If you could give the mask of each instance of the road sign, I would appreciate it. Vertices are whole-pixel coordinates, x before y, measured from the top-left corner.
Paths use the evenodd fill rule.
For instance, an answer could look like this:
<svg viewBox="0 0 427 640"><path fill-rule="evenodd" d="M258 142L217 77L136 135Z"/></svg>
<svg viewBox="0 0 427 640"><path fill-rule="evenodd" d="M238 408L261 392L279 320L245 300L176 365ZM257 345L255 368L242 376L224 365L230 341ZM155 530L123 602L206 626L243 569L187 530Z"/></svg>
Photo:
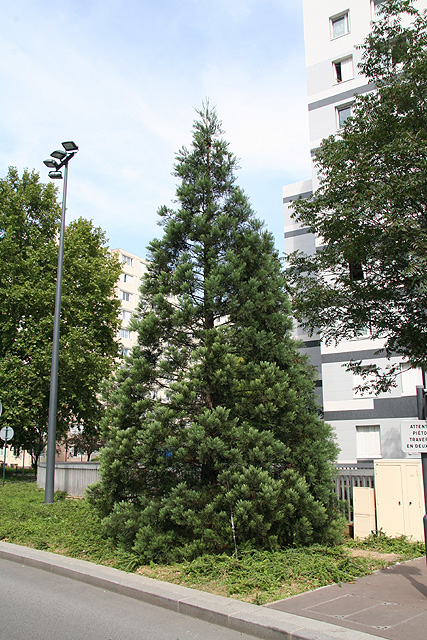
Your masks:
<svg viewBox="0 0 427 640"><path fill-rule="evenodd" d="M0 431L0 439L1 439L8 442L12 440L14 433L14 432L13 428L9 427L3 427Z"/></svg>
<svg viewBox="0 0 427 640"><path fill-rule="evenodd" d="M11 440L12 440L14 434L14 430L10 427L3 427L0 431L0 437L4 442L5 440L4 450L3 473L3 487L5 483L6 456L7 444Z"/></svg>
<svg viewBox="0 0 427 640"><path fill-rule="evenodd" d="M423 420L405 420L401 422L401 443L403 451L411 453L418 453L427 452L427 422Z"/></svg>

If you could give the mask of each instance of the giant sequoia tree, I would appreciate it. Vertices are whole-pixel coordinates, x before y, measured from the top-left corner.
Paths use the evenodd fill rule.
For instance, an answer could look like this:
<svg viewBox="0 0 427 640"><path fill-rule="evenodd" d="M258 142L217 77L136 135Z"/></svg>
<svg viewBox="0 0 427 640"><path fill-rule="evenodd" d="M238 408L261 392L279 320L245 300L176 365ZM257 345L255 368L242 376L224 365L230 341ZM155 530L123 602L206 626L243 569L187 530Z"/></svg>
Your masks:
<svg viewBox="0 0 427 640"><path fill-rule="evenodd" d="M116 379L116 389L110 396L108 444L102 454L101 483L92 489L92 499L103 516L107 534L139 553L142 560L188 557L206 552L232 549L231 518L233 514L237 543L266 547L326 540L339 530L329 506L335 447L329 427L318 417L313 392L313 377L290 334L291 326L283 273L271 236L254 216L247 199L235 183L236 160L224 139L215 110L204 107L194 125L192 148L179 151L174 173L179 179L176 211L164 207L159 211L165 235L150 244L151 260L142 289L138 317L133 323L140 340Z"/></svg>

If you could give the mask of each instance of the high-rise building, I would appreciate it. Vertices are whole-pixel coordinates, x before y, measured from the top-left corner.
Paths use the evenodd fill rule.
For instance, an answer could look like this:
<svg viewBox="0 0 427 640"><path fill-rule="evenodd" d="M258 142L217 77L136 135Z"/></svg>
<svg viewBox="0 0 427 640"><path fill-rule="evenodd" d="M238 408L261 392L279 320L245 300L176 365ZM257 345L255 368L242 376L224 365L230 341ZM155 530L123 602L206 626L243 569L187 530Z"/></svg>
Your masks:
<svg viewBox="0 0 427 640"><path fill-rule="evenodd" d="M367 335L329 346L322 344L316 336L307 336L298 326L296 332L317 370L319 400L323 408L325 420L334 426L340 451L339 462L346 463L383 458L407 458L401 447L400 425L403 418L417 418L416 385L422 385L421 370L411 370L400 358L393 358L393 362L399 362L401 369L397 388L377 396L370 394L361 395L355 389L361 381L344 367L351 360L361 360L363 364L386 365L386 356L376 353L383 346L379 340L374 341ZM303 0L310 145L312 154L323 138L338 132L351 112L354 95L375 90L357 71L362 52L358 48L370 30L371 22L379 18L381 0ZM285 213L285 248L287 253L299 249L309 254L314 252L319 243L317 238L300 226L291 218L289 203L299 197L309 197L319 183L314 165L311 179L284 187L283 198ZM421 9L427 8L427 0L419 0L414 5Z"/></svg>
<svg viewBox="0 0 427 640"><path fill-rule="evenodd" d="M116 287L116 292L119 298L121 305L119 313L121 321L118 338L121 346L121 352L123 356L127 356L132 348L137 344L137 335L129 329L129 322L132 315L137 309L139 300L139 290L143 276L147 269L148 262L143 258L122 249L115 249L111 252L118 255L122 268L122 272Z"/></svg>

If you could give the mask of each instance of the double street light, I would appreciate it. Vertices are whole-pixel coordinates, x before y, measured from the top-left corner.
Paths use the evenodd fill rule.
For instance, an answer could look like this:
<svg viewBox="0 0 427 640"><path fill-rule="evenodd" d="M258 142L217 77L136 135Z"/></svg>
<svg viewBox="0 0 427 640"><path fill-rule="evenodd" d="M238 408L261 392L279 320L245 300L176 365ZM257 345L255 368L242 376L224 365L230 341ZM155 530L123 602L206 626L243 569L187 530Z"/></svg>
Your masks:
<svg viewBox="0 0 427 640"><path fill-rule="evenodd" d="M57 405L58 373L61 298L64 244L65 222L68 169L68 163L78 150L78 146L72 141L62 143L63 149L52 152L50 158L44 161L45 166L52 169L48 174L51 179L63 179L62 168L64 168L64 175L62 207L59 242L57 276L55 301L52 358L50 386L47 451L46 466L45 493L45 504L52 504L54 500L54 485Z"/></svg>

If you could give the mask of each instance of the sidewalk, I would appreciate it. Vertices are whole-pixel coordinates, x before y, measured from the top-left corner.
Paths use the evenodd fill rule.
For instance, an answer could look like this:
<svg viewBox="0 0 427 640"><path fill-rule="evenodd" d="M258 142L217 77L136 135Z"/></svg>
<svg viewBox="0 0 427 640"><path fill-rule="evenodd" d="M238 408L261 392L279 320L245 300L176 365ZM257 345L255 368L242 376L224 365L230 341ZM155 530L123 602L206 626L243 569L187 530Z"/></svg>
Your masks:
<svg viewBox="0 0 427 640"><path fill-rule="evenodd" d="M354 582L328 586L267 605L268 608L338 625L347 629L357 630L391 640L425 640L427 636L427 574L426 561L424 557L375 572L369 576L359 578Z"/></svg>
<svg viewBox="0 0 427 640"><path fill-rule="evenodd" d="M394 639L425 640L427 627L427 585L425 559L412 561L358 580L355 584L335 585L297 596L262 607L164 582L75 559L0 541L0 558L31 566L105 589L266 640L376 640L377 636Z"/></svg>

